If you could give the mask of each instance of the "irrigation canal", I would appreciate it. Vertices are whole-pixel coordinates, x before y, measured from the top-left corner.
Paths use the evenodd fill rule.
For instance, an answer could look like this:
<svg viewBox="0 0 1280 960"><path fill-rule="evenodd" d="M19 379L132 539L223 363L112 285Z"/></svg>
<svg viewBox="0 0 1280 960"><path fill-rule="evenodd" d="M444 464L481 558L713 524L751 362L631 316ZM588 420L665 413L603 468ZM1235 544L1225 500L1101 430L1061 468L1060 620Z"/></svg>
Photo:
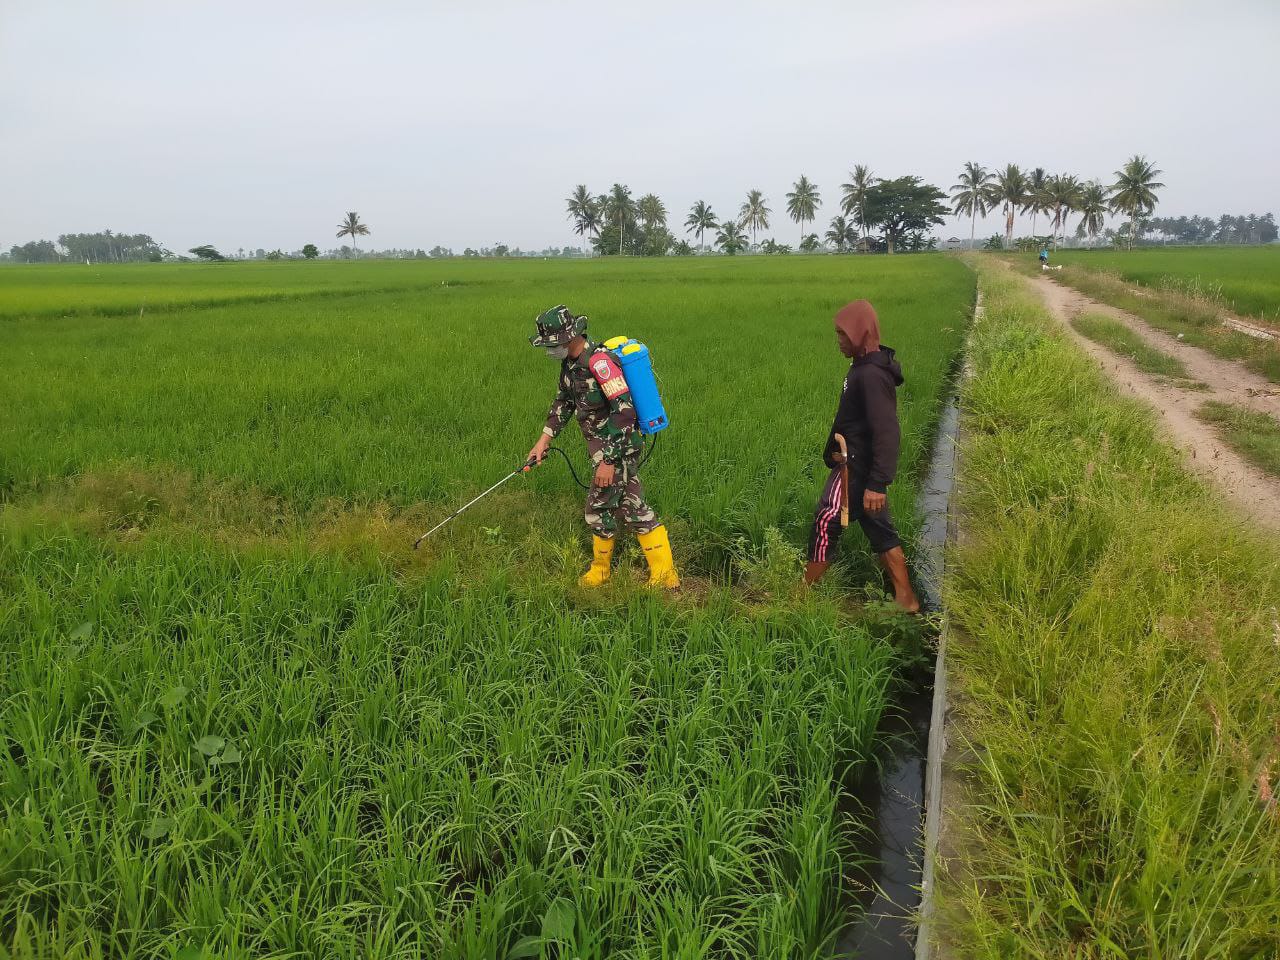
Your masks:
<svg viewBox="0 0 1280 960"><path fill-rule="evenodd" d="M865 960L911 960L917 952L917 921L920 908L924 859L925 791L931 721L934 711L934 673L922 669L912 674L880 725L880 736L888 742L889 752L855 785L853 799L869 827L856 851L867 861L864 875L859 878L865 889L854 899L861 916L837 939L835 957ZM930 468L919 498L924 522L915 570L927 609L940 610L944 548L948 537L950 496L953 487L958 416L957 396L953 393L944 408L930 461Z"/></svg>

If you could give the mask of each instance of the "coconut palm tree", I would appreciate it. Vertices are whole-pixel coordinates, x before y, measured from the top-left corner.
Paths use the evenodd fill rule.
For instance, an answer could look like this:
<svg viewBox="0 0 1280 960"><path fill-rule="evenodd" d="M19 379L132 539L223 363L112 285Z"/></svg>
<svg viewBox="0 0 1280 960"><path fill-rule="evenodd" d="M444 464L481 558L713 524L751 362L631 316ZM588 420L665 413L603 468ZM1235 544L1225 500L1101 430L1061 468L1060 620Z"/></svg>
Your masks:
<svg viewBox="0 0 1280 960"><path fill-rule="evenodd" d="M1104 228L1107 205L1106 191L1098 181L1089 181L1080 191L1077 210L1083 215L1077 233L1087 234L1091 246Z"/></svg>
<svg viewBox="0 0 1280 960"><path fill-rule="evenodd" d="M747 198L740 208L739 221L741 226L751 231L753 247L755 244L757 230L770 228L769 217L772 211L766 204L762 191L755 189L748 191Z"/></svg>
<svg viewBox="0 0 1280 960"><path fill-rule="evenodd" d="M685 222L686 231L696 231L699 241L699 247L705 250L704 235L706 230L715 230L719 224L716 216L708 204L704 201L699 200L693 205Z"/></svg>
<svg viewBox="0 0 1280 960"><path fill-rule="evenodd" d="M1154 164L1141 155L1134 155L1116 174L1117 180L1110 188L1109 202L1111 210L1128 216L1130 221L1129 244L1131 250L1136 234L1139 217L1149 216L1158 200L1155 190L1165 187L1164 183L1154 180L1163 172L1155 168Z"/></svg>
<svg viewBox="0 0 1280 960"><path fill-rule="evenodd" d="M952 193L953 210L958 215L967 213L971 218L971 250L974 246L977 215L987 216L993 201L994 176L980 164L971 161L966 163L958 182L951 187Z"/></svg>
<svg viewBox="0 0 1280 960"><path fill-rule="evenodd" d="M1043 194L1053 214L1053 237L1054 249L1057 249L1059 233L1065 234L1067 214L1078 206L1081 190L1080 181L1073 175L1060 175L1051 177L1047 182Z"/></svg>
<svg viewBox="0 0 1280 960"><path fill-rule="evenodd" d="M739 224L731 219L720 224L716 238L716 243L727 255L734 255L747 247L747 241Z"/></svg>
<svg viewBox="0 0 1280 960"><path fill-rule="evenodd" d="M1005 217L1005 249L1011 245L1016 216L1020 209L1024 207L1028 199L1027 181L1025 176L1016 164L1008 164L1005 169L996 173L993 192L994 202L1000 204Z"/></svg>
<svg viewBox="0 0 1280 960"><path fill-rule="evenodd" d="M830 222L830 226L825 235L825 239L834 245L837 253L843 253L850 245L856 245L859 239L853 225L843 216L836 216Z"/></svg>
<svg viewBox="0 0 1280 960"><path fill-rule="evenodd" d="M1030 212L1033 219L1032 236L1036 236L1036 226L1037 216L1042 213L1047 213L1049 208L1044 192L1048 182L1048 176L1044 168L1036 167L1027 176L1027 183L1028 199L1023 209L1024 213Z"/></svg>
<svg viewBox="0 0 1280 960"><path fill-rule="evenodd" d="M574 221L574 230L580 237L589 233L598 237L601 221L601 211L596 199L590 194L585 185L577 185L572 193L566 200L568 217Z"/></svg>
<svg viewBox="0 0 1280 960"><path fill-rule="evenodd" d="M625 236L625 229L627 222L635 220L635 202L631 197L629 188L623 185L615 183L606 197L605 215L619 226L619 256L623 251Z"/></svg>
<svg viewBox="0 0 1280 960"><path fill-rule="evenodd" d="M338 231L335 237L351 236L353 250L358 256L358 248L356 244L356 236L369 235L370 231L366 224L361 223L357 212L347 212L343 222L338 225Z"/></svg>
<svg viewBox="0 0 1280 960"><path fill-rule="evenodd" d="M641 197L637 202L636 207L638 216L647 229L651 230L657 227L666 226L667 220L667 212L664 204L657 195L651 193Z"/></svg>
<svg viewBox="0 0 1280 960"><path fill-rule="evenodd" d="M817 208L822 204L816 185L809 181L803 174L798 181L793 184L793 190L786 194L787 202L787 212L791 219L801 227L800 235L802 241L805 235L804 226L806 222L812 222L815 218Z"/></svg>
<svg viewBox="0 0 1280 960"><path fill-rule="evenodd" d="M876 180L868 166L859 164L851 172L849 182L842 184L841 210L847 216L856 214L863 237L866 237L868 225L866 221L865 206L868 192Z"/></svg>

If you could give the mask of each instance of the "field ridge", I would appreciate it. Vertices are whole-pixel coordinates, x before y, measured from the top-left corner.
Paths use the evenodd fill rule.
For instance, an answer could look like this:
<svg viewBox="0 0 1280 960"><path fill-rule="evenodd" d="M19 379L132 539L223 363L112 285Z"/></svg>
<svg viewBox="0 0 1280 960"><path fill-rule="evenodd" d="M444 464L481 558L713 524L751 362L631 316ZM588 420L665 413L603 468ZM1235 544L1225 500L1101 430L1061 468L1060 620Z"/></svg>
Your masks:
<svg viewBox="0 0 1280 960"><path fill-rule="evenodd" d="M1125 956L1263 956L1276 951L1280 826L1273 795L1280 769L1273 709L1257 709L1280 698L1279 555L1273 542L1216 500L1160 436L1151 410L1122 397L1048 314L1021 277L978 259L985 311L971 335L974 376L967 384L958 494L962 538L948 564L948 612L958 631L948 647L958 739L972 754L949 814L963 860L944 866L941 893L948 946L964 957L1069 956L1094 948Z"/></svg>

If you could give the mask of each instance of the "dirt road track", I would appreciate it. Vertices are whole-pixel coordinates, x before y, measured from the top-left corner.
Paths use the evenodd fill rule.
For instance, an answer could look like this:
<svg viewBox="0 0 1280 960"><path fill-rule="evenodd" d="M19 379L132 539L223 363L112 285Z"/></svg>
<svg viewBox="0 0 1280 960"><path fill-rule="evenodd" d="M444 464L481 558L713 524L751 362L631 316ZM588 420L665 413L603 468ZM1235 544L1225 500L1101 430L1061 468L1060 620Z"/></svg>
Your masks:
<svg viewBox="0 0 1280 960"><path fill-rule="evenodd" d="M1128 313L1090 299L1043 276L1028 280L1070 337L1094 358L1123 391L1147 402L1158 412L1171 442L1185 453L1189 466L1216 486L1250 518L1280 530L1280 483L1247 462L1219 439L1213 428L1196 418L1195 411L1204 401L1213 399L1268 413L1280 420L1280 388L1238 364L1214 356L1153 329ZM1192 378L1203 383L1208 390L1184 389L1173 383L1142 373L1133 363L1076 332L1068 321L1082 312L1102 314L1119 320L1155 347L1182 360Z"/></svg>

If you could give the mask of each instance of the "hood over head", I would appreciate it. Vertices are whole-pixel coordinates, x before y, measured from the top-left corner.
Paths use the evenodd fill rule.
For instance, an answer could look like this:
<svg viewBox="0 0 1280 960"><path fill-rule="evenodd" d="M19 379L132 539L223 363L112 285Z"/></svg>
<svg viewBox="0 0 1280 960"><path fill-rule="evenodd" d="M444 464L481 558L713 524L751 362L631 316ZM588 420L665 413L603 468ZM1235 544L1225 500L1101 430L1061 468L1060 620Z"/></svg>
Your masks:
<svg viewBox="0 0 1280 960"><path fill-rule="evenodd" d="M883 345L880 349L854 361L854 366L865 365L880 367L887 371L896 386L900 386L905 382L900 362L896 358L894 349Z"/></svg>
<svg viewBox="0 0 1280 960"><path fill-rule="evenodd" d="M846 335L853 345L855 360L880 349L880 334L876 312L868 300L863 299L852 302L841 308L834 317L835 327Z"/></svg>

